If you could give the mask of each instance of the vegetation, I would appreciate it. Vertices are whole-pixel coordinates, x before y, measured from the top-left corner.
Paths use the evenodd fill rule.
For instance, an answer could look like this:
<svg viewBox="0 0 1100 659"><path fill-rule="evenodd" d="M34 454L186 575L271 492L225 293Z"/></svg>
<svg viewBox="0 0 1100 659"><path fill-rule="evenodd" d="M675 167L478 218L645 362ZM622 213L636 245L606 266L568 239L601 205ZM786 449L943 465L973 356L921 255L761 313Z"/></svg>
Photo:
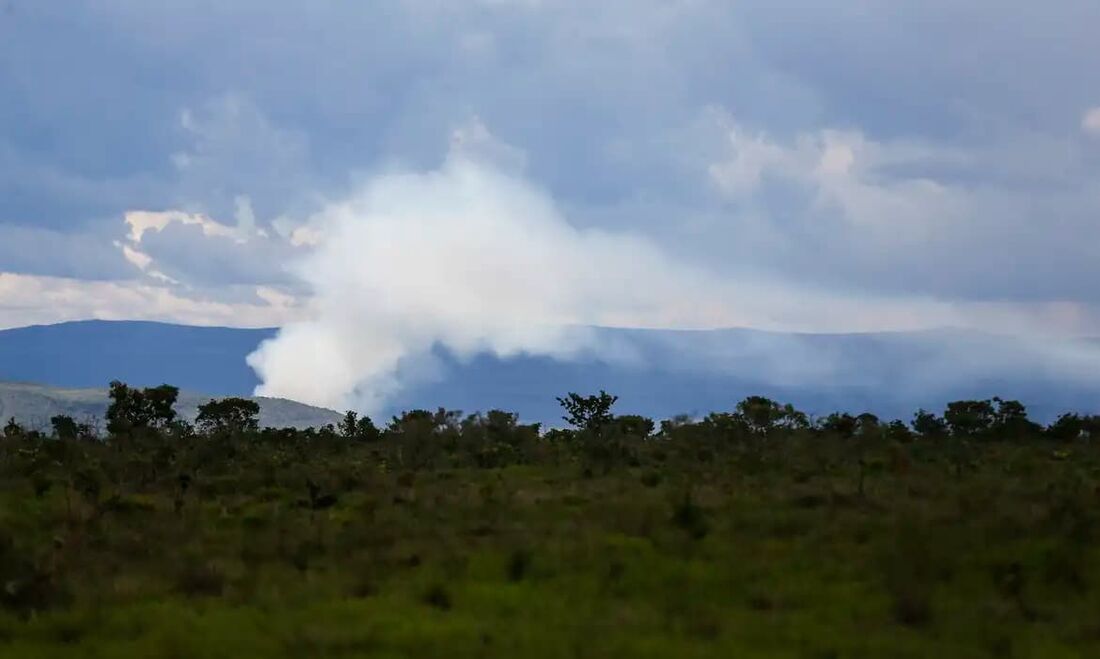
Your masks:
<svg viewBox="0 0 1100 659"><path fill-rule="evenodd" d="M839 412L818 420L767 398L750 397L727 412L661 421L612 414L615 396L570 394L560 400L571 429L544 430L507 412L408 411L382 427L350 411L339 424L301 431L258 427L256 407L243 399L204 404L194 426L175 418L173 387L136 390L114 382L104 437L90 425L55 416L50 435L6 423L0 442L0 656L250 656L603 657L607 656L914 657L1100 656L1100 418L1067 414L1046 428L1030 421L1019 402L999 400L951 402L942 416L920 410L910 424Z"/></svg>

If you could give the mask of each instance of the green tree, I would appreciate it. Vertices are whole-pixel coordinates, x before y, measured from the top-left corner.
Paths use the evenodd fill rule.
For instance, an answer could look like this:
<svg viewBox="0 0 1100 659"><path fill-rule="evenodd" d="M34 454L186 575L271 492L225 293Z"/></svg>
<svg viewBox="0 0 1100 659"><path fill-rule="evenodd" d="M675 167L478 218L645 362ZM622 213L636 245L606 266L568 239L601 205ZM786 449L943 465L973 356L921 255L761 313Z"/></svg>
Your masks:
<svg viewBox="0 0 1100 659"><path fill-rule="evenodd" d="M1075 413L1065 413L1058 417L1058 419L1049 426L1046 432L1047 436L1053 439L1061 441L1072 441L1081 438L1084 433L1084 423L1082 417Z"/></svg>
<svg viewBox="0 0 1100 659"><path fill-rule="evenodd" d="M854 436L858 426L857 418L848 413L835 412L830 414L821 421L820 426L822 431L829 433L838 437L846 439Z"/></svg>
<svg viewBox="0 0 1100 659"><path fill-rule="evenodd" d="M862 498L866 495L865 485L867 476L874 463L871 457L876 449L882 445L882 427L877 416L870 413L863 413L853 418L854 428L850 443L858 469L857 474L857 495Z"/></svg>
<svg viewBox="0 0 1100 659"><path fill-rule="evenodd" d="M883 429L883 435L889 441L901 443L910 443L913 439L913 434L910 429L903 421L895 419L887 424Z"/></svg>
<svg viewBox="0 0 1100 659"><path fill-rule="evenodd" d="M1044 431L1047 437L1060 441L1090 440L1100 437L1100 416L1088 415L1079 415L1075 413L1064 413Z"/></svg>
<svg viewBox="0 0 1100 659"><path fill-rule="evenodd" d="M556 399L567 414L561 418L577 429L598 433L614 419L610 410L619 398L601 390L598 395L582 396L571 391L565 398L557 397Z"/></svg>
<svg viewBox="0 0 1100 659"><path fill-rule="evenodd" d="M938 439L946 437L948 433L948 426L946 421L942 418L931 412L927 411L922 408L916 412L911 423L914 432L924 439Z"/></svg>
<svg viewBox="0 0 1100 659"><path fill-rule="evenodd" d="M996 419L996 412L991 400L962 400L948 403L944 416L948 429L953 436L960 438L975 438L987 436Z"/></svg>
<svg viewBox="0 0 1100 659"><path fill-rule="evenodd" d="M383 435L387 440L396 442L399 449L399 460L402 466L414 469L429 466L434 462L443 448L454 444L459 434L459 411L450 411L440 408L434 413L427 410L419 409L404 412L399 418L394 416Z"/></svg>
<svg viewBox="0 0 1100 659"><path fill-rule="evenodd" d="M224 434L237 435L250 432L256 432L259 428L259 418L260 406L256 401L237 397L229 397L219 400L212 400L198 407L198 414L196 418L196 425L199 432L207 435Z"/></svg>
<svg viewBox="0 0 1100 659"><path fill-rule="evenodd" d="M4 426L3 431L4 437L8 439L15 439L23 437L25 432L21 425L17 423L14 417L11 417L6 425Z"/></svg>
<svg viewBox="0 0 1100 659"><path fill-rule="evenodd" d="M364 415L357 421L356 436L358 440L365 441L378 441L381 437L381 432L377 427L369 416Z"/></svg>
<svg viewBox="0 0 1100 659"><path fill-rule="evenodd" d="M803 412L796 409L792 404L788 403L783 405L782 410L782 414L779 421L779 425L786 430L804 430L809 428L810 424L808 416Z"/></svg>
<svg viewBox="0 0 1100 659"><path fill-rule="evenodd" d="M655 424L652 419L638 415L620 415L613 418L613 424L620 434L625 436L646 439L654 432Z"/></svg>
<svg viewBox="0 0 1100 659"><path fill-rule="evenodd" d="M749 396L737 404L736 413L744 422L749 431L758 435L767 435L778 429L791 430L801 430L809 427L809 422L806 414L796 409L790 404L781 405L774 400L761 396Z"/></svg>
<svg viewBox="0 0 1100 659"><path fill-rule="evenodd" d="M348 410L337 426L337 430L341 436L349 440L366 441L377 441L381 436L381 432L375 425L369 416L364 415L360 416L356 411Z"/></svg>
<svg viewBox="0 0 1100 659"><path fill-rule="evenodd" d="M432 434L436 429L436 417L432 412L424 409L405 410L400 416L394 416L387 428L387 433L397 436L420 434Z"/></svg>
<svg viewBox="0 0 1100 659"><path fill-rule="evenodd" d="M495 409L483 414L479 413L467 416L461 423L460 446L478 467L496 467L523 461L524 457L529 457L539 439L539 424L520 424L518 414Z"/></svg>
<svg viewBox="0 0 1100 659"><path fill-rule="evenodd" d="M742 415L726 412L712 412L702 419L698 425L707 434L729 440L742 439L750 431ZM683 427L691 424L691 418L682 415L679 419L661 420L661 435L668 435L677 427Z"/></svg>
<svg viewBox="0 0 1100 659"><path fill-rule="evenodd" d="M177 418L174 408L179 392L178 388L165 384L157 387L141 389L132 388L119 381L113 381L110 385L109 396L111 401L106 414L108 432L115 435L143 428L165 429Z"/></svg>
<svg viewBox="0 0 1100 659"><path fill-rule="evenodd" d="M1028 418L1025 406L1017 400L1005 400L995 396L992 401L996 404L991 430L998 438L1006 439L1021 440L1038 436L1042 431L1042 427L1032 421Z"/></svg>
<svg viewBox="0 0 1100 659"><path fill-rule="evenodd" d="M58 415L51 417L50 421L54 437L61 440L76 440L80 435L80 428L76 421L71 417L66 415Z"/></svg>
<svg viewBox="0 0 1100 659"><path fill-rule="evenodd" d="M856 428L855 433L861 437L877 439L881 436L881 425L879 419L876 415L865 412L857 416L855 420L856 424Z"/></svg>
<svg viewBox="0 0 1100 659"><path fill-rule="evenodd" d="M358 426L358 413L352 410L348 410L337 426L337 430L345 439L355 439L357 434Z"/></svg>

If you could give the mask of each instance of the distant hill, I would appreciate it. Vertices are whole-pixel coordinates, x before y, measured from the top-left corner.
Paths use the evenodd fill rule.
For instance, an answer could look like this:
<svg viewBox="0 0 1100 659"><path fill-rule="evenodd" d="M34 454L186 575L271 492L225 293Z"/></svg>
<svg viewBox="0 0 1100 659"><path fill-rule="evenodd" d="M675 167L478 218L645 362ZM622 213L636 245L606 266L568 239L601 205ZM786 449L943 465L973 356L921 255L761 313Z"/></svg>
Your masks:
<svg viewBox="0 0 1100 659"><path fill-rule="evenodd" d="M263 340L274 335L274 329L244 329L199 327L137 321L81 321L52 325L27 327L0 331L0 380L39 383L68 388L100 388L115 379L134 385L151 386L167 382L184 389L219 395L248 395L259 384L255 374L244 362L244 357Z"/></svg>
<svg viewBox="0 0 1100 659"><path fill-rule="evenodd" d="M32 429L49 429L49 418L59 414L68 415L81 422L88 421L99 424L100 430L109 400L106 389L67 389L20 383L0 383L0 424L13 417L20 423ZM316 427L338 421L341 416L332 411L305 405L291 401L268 398L254 398L260 406L260 425L264 427ZM180 396L175 409L183 419L194 421L198 406L210 400L212 396L183 391Z"/></svg>
<svg viewBox="0 0 1100 659"><path fill-rule="evenodd" d="M506 359L485 355L462 361L445 351L437 350L437 377L401 392L377 421L404 409L445 407L469 412L497 408L517 411L526 420L561 425L555 397L569 391L592 392L602 388L621 397L616 411L665 418L681 413L697 415L730 408L745 395L764 394L791 403L814 415L837 410L870 411L886 418L909 418L918 406L940 411L948 400L999 395L1022 400L1038 419L1049 420L1066 410L1100 412L1100 348L1094 341L1040 341L963 331L895 332L863 334L788 334L750 330L677 331L598 328L596 334L598 348L572 362L525 355ZM0 381L36 382L63 388L103 388L113 378L141 387L166 383L216 396L251 394L258 382L244 358L276 330L205 328L143 322L90 321L0 331Z"/></svg>

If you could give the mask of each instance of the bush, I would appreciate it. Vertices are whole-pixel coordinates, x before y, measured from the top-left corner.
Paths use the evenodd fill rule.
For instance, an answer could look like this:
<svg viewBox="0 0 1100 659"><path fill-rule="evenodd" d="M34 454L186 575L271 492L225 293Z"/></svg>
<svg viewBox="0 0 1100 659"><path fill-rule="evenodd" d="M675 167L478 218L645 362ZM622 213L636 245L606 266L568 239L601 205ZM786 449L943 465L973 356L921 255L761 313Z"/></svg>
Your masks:
<svg viewBox="0 0 1100 659"><path fill-rule="evenodd" d="M508 561L507 574L510 581L517 582L523 580L528 573L532 560L532 555L529 550L520 548L513 551L510 555Z"/></svg>
<svg viewBox="0 0 1100 659"><path fill-rule="evenodd" d="M701 539L709 533L710 527L705 511L693 501L692 495L688 491L674 507L672 520L675 525L687 533L693 539Z"/></svg>
<svg viewBox="0 0 1100 659"><path fill-rule="evenodd" d="M222 570L216 565L211 562L200 559L193 559L185 561L176 575L175 582L177 591L188 597L218 597L222 595L226 584L226 579Z"/></svg>
<svg viewBox="0 0 1100 659"><path fill-rule="evenodd" d="M422 599L425 604L442 611L450 610L452 606L452 601L450 593L444 585L437 583L433 583L425 592Z"/></svg>
<svg viewBox="0 0 1100 659"><path fill-rule="evenodd" d="M70 600L69 592L55 577L51 571L44 568L40 561L35 560L17 548L14 539L0 530L0 605L4 609L24 617L43 611L67 605Z"/></svg>

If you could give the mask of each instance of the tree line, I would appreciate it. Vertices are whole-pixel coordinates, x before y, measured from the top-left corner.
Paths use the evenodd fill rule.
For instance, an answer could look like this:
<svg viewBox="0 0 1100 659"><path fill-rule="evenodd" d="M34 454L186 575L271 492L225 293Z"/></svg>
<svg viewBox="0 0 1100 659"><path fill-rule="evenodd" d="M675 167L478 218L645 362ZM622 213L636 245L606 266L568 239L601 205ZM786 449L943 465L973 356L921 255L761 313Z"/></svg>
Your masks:
<svg viewBox="0 0 1100 659"><path fill-rule="evenodd" d="M842 439L879 439L897 442L921 440L1086 440L1100 435L1100 415L1063 414L1046 427L1030 419L1022 402L995 397L985 400L961 400L948 403L941 415L919 408L908 423L898 420L885 421L870 413L837 412L815 418L793 407L762 396L750 396L737 403L732 411L713 412L699 419L680 416L658 422L644 416L613 413L618 397L604 391L588 396L573 393L557 398L569 428L543 429L541 424L523 424L516 413L499 410L462 416L461 411L413 409L394 417L383 427L378 427L370 417L349 410L338 423L304 429L259 427L260 404L248 398L226 397L201 404L193 424L179 417L174 407L180 390L172 385L138 388L117 381L110 383L105 437L91 423L81 423L66 414L50 418L51 433L24 428L12 417L3 429L4 438L80 440L109 442L138 434L160 434L176 438L265 438L340 439L371 442L394 441L422 436L479 435L510 444L535 440L552 442L673 439L686 434L701 434L730 439L775 438L787 435L827 436Z"/></svg>

